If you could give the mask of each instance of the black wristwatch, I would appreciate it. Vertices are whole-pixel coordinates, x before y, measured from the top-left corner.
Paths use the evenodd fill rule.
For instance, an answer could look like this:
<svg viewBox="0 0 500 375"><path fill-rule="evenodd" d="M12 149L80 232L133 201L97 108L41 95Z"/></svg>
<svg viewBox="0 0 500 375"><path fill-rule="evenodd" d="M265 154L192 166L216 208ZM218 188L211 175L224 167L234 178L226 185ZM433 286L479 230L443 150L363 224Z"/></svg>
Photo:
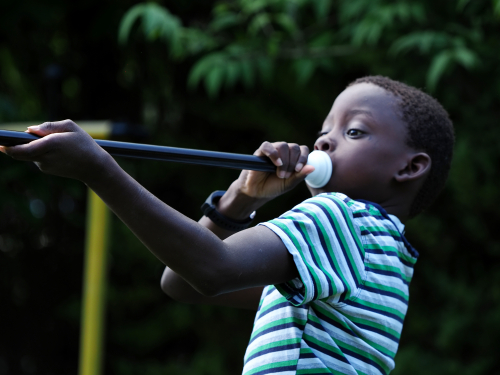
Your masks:
<svg viewBox="0 0 500 375"><path fill-rule="evenodd" d="M220 199L225 193L226 191L217 190L212 193L203 204L201 207L201 209L204 215L209 218L220 227L227 230L234 231L239 231L248 228L252 222L255 216L255 211L251 214L249 218L242 221L236 221L227 217L223 215L217 211L215 206Z"/></svg>

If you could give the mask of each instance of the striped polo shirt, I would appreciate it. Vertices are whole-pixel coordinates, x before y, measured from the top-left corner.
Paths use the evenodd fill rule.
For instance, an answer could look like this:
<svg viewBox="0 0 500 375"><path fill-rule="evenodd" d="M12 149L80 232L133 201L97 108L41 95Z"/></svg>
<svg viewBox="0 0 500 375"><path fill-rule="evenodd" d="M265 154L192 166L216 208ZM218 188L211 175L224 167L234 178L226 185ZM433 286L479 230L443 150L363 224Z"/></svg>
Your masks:
<svg viewBox="0 0 500 375"><path fill-rule="evenodd" d="M388 215L382 207L370 202L352 200L341 193L325 193L307 200L276 219L261 224L273 230L281 239L293 257L301 276L286 283L264 288L250 341L245 356L244 375L275 374L388 374L395 366L394 361L408 304L409 285L418 254L403 236L404 225L394 216Z"/></svg>

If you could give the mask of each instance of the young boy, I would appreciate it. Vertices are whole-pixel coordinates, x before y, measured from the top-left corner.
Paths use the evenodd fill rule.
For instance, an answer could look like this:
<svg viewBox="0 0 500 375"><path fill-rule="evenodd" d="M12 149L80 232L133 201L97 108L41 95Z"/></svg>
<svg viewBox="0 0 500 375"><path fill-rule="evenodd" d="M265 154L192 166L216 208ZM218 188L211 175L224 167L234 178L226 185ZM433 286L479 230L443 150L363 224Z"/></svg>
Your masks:
<svg viewBox="0 0 500 375"><path fill-rule="evenodd" d="M333 173L328 185L319 189L310 188L312 197L276 219L249 229L240 230L249 224L251 213L273 198L293 188L312 172L313 167L305 165L309 149L294 144L265 142L255 153L269 157L278 168L276 174L244 171L220 199L208 199L204 206L206 215L197 223L182 215L153 196L122 170L115 161L72 121L41 124L28 130L43 137L26 145L4 148L4 152L17 159L35 161L43 172L81 180L95 191L148 248L167 266L162 279L162 289L174 298L190 302L212 303L258 310L252 334L245 358L244 374L320 374L329 373L352 374L388 374L394 367L394 360L408 303L408 287L418 254L403 237L403 222L427 208L444 185L450 165L454 138L452 125L445 110L432 98L420 91L380 76L358 79L338 96L313 148L327 152L332 159Z"/></svg>

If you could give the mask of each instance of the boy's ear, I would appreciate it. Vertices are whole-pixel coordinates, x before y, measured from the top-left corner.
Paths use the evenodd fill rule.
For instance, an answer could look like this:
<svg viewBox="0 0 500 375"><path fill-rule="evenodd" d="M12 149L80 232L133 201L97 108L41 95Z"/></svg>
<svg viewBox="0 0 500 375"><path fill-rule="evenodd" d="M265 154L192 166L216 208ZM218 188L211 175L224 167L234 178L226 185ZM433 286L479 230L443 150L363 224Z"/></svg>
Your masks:
<svg viewBox="0 0 500 375"><path fill-rule="evenodd" d="M398 171L395 176L396 182L405 182L414 181L419 179L427 175L430 170L431 166L431 159L429 155L425 153L416 153L411 155L410 155L404 168Z"/></svg>

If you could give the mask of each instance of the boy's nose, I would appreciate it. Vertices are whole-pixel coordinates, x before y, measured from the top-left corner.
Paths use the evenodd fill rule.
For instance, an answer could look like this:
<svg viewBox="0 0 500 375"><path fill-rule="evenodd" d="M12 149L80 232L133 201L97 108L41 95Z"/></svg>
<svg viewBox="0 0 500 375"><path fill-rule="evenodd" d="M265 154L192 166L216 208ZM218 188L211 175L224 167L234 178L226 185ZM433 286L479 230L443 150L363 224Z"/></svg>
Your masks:
<svg viewBox="0 0 500 375"><path fill-rule="evenodd" d="M332 142L328 140L323 138L324 139L318 139L315 144L314 146L314 150L326 151L330 151L334 149L334 146Z"/></svg>

